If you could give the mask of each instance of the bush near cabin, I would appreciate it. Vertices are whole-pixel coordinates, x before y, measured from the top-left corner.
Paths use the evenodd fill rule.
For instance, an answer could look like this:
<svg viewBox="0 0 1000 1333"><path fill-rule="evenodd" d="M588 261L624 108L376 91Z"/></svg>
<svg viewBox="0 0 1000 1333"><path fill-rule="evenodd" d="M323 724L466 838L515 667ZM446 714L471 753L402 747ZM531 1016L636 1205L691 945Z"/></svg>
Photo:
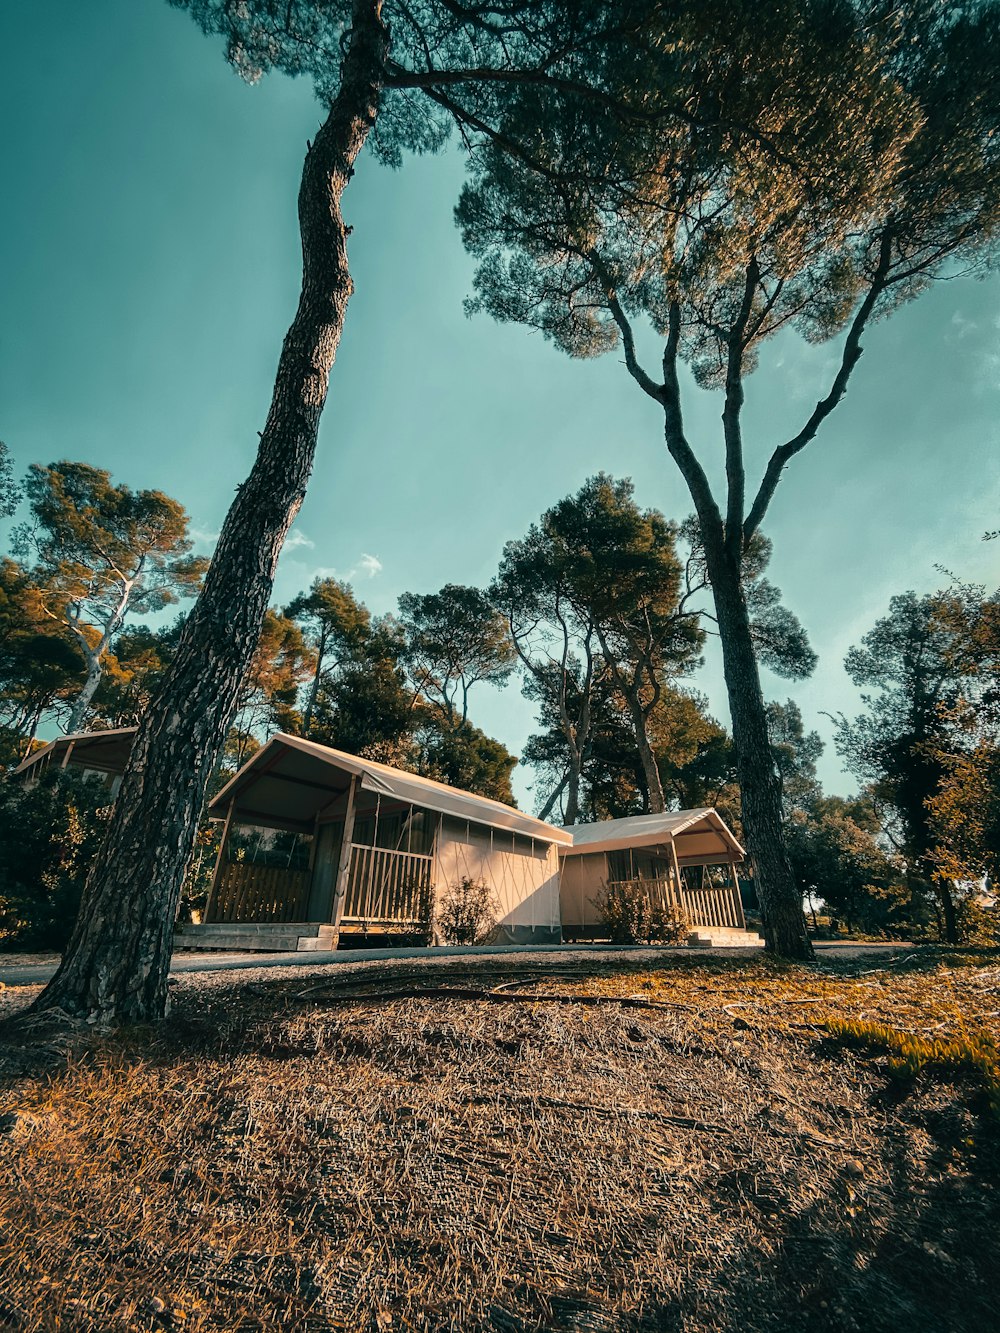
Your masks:
<svg viewBox="0 0 1000 1333"><path fill-rule="evenodd" d="M0 948L62 950L77 914L85 877L103 833L110 806L105 785L70 770L49 770L30 788L9 777L0 779Z"/></svg>
<svg viewBox="0 0 1000 1333"><path fill-rule="evenodd" d="M447 888L441 896L436 913L436 927L448 945L474 945L488 942L497 927L498 903L492 890L482 881L463 876L461 880Z"/></svg>
<svg viewBox="0 0 1000 1333"><path fill-rule="evenodd" d="M675 905L665 906L652 900L646 887L640 883L607 885L595 900L602 922L607 926L611 943L625 945L661 943L676 944L685 942L691 927L682 907Z"/></svg>

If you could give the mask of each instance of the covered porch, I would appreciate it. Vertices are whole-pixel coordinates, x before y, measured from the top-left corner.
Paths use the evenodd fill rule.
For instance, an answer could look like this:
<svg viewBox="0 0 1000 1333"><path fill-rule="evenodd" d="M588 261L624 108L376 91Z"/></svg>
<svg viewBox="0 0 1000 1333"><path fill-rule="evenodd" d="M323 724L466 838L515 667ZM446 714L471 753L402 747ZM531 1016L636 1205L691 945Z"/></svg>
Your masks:
<svg viewBox="0 0 1000 1333"><path fill-rule="evenodd" d="M606 928L600 912L599 897L603 890L624 887L639 889L657 908L681 910L692 930L692 943L715 942L748 933L735 869L745 858L744 851L716 810L705 808L571 826L572 848L562 849L561 904L564 933L569 940L600 939Z"/></svg>

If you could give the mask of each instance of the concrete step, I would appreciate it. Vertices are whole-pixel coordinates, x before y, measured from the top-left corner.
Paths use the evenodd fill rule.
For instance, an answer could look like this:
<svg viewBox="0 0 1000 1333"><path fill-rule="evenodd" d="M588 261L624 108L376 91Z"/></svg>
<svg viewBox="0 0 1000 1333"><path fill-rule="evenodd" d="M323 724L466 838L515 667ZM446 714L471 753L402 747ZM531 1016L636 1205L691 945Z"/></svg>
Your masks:
<svg viewBox="0 0 1000 1333"><path fill-rule="evenodd" d="M333 926L325 923L296 922L286 923L224 923L186 924L177 929L177 946L182 949L228 950L274 952L305 952L329 950L336 948L336 932Z"/></svg>
<svg viewBox="0 0 1000 1333"><path fill-rule="evenodd" d="M729 927L699 927L692 928L687 940L688 947L697 948L764 948L764 939L756 932Z"/></svg>

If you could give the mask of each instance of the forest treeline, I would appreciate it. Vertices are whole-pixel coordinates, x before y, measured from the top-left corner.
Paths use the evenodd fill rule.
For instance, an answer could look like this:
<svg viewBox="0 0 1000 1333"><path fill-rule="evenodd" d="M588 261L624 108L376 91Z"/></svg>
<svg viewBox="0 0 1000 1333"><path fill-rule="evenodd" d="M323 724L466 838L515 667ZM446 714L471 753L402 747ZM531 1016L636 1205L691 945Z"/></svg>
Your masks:
<svg viewBox="0 0 1000 1333"><path fill-rule="evenodd" d="M273 732L285 731L512 803L511 774L518 761L532 769L535 812L562 823L700 806L715 806L740 835L740 794L732 739L695 685L706 642L716 632L706 562L693 521L678 523L638 503L631 481L599 474L542 514L522 538L507 543L489 588L449 584L434 593L404 592L394 613L374 616L347 581L319 577L284 606L270 607L211 788L214 792ZM846 658L846 671L862 691L863 712L835 719L837 748L861 789L852 799L824 793L815 768L824 745L792 699L768 703L768 723L794 874L814 920L870 932L924 932L955 941L991 934L987 895L1000 855L1000 599L953 580L935 595L901 594ZM179 503L158 491L129 489L95 466L65 461L31 468L19 482L5 450L0 455L0 505L10 536L0 575L0 743L3 757L0 934L25 944L62 943L106 815L98 788L66 773L25 792L8 774L25 755L53 733L136 725L172 659L184 620L183 601L197 594L208 562L193 554L187 516ZM804 630L767 575L770 543L758 532L744 561L744 587L758 659L780 678L803 679L817 662ZM482 688L516 681L536 709L536 726L517 757L473 721ZM204 821L186 890L190 906L206 891L216 831Z"/></svg>

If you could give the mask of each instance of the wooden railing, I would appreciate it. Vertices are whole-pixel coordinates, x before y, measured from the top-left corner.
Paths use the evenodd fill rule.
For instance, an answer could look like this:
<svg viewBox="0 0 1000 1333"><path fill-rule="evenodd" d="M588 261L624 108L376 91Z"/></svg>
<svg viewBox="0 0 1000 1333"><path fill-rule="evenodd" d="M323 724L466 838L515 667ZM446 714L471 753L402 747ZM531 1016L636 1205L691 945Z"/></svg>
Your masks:
<svg viewBox="0 0 1000 1333"><path fill-rule="evenodd" d="M745 920L739 889L732 885L708 885L690 889L686 884L682 890L682 900L690 923L695 926L745 928Z"/></svg>
<svg viewBox="0 0 1000 1333"><path fill-rule="evenodd" d="M640 879L609 881L608 888L627 888L638 889L646 893L652 902L664 908L679 906L683 908L689 924L693 926L746 928L739 890L733 885L708 885L692 889L685 881L679 893L674 880L665 878Z"/></svg>
<svg viewBox="0 0 1000 1333"><path fill-rule="evenodd" d="M311 874L308 870L291 870L242 862L221 865L206 914L206 922L292 922L305 920L308 908Z"/></svg>
<svg viewBox="0 0 1000 1333"><path fill-rule="evenodd" d="M413 926L425 924L430 918L432 856L353 844L342 921L352 923Z"/></svg>

